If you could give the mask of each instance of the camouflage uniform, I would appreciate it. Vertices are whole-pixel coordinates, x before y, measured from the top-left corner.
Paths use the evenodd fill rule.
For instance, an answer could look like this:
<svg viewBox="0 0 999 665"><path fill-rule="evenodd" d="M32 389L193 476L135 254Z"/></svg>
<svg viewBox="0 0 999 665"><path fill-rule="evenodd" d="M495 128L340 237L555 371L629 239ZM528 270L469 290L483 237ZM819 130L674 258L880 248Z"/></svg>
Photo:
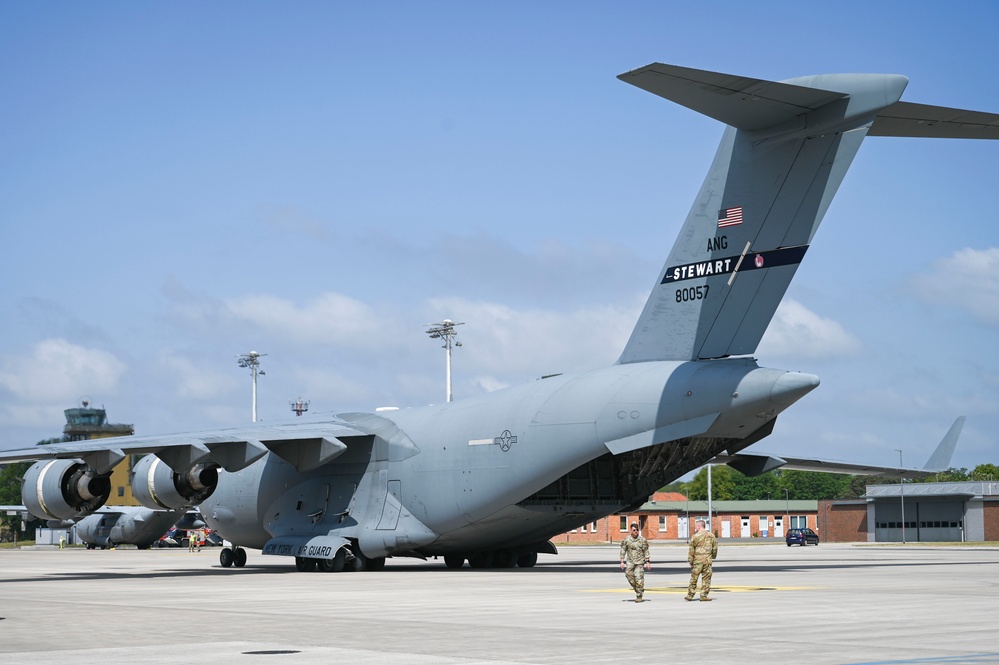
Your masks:
<svg viewBox="0 0 999 665"><path fill-rule="evenodd" d="M691 566L691 575L686 600L692 600L697 586L698 576L702 582L700 600L706 600L711 589L712 571L712 562L717 556L717 540L713 533L706 529L701 529L690 539L688 553L688 562Z"/></svg>
<svg viewBox="0 0 999 665"><path fill-rule="evenodd" d="M636 600L641 602L644 592L644 566L650 562L648 541L640 535L636 536L629 535L621 543L620 554L619 558L626 563L626 578L636 593Z"/></svg>

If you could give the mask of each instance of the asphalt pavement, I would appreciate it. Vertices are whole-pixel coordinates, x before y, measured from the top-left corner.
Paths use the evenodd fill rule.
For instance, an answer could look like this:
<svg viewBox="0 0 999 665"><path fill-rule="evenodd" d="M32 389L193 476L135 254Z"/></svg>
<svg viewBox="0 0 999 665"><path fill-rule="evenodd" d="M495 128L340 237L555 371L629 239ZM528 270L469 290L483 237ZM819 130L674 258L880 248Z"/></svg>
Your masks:
<svg viewBox="0 0 999 665"><path fill-rule="evenodd" d="M999 548L828 544L806 548L722 542L714 571L713 603L684 602L688 573L683 545L652 544L653 570L646 575L646 601L638 605L618 566L617 545L562 547L559 556L541 555L534 569L448 570L442 560L390 559L382 572L297 573L292 559L251 552L245 568L221 568L217 549L135 550L34 549L0 550L0 662L25 664L62 662L143 663L200 662L274 664L348 662L410 665L620 663L625 661L706 665L750 662L838 664L999 663L999 640L995 627L999 581Z"/></svg>

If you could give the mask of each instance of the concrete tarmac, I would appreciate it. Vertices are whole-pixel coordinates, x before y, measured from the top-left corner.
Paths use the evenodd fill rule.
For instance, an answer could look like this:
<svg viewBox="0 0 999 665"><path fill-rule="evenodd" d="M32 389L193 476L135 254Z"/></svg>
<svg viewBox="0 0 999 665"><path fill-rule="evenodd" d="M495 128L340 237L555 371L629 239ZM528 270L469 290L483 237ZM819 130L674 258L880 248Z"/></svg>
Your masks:
<svg viewBox="0 0 999 665"><path fill-rule="evenodd" d="M491 664L668 663L705 665L739 663L887 664L906 663L999 663L999 548L827 544L806 548L769 544L728 544L722 540L714 572L713 603L684 602L688 573L685 545L652 544L653 571L647 574L646 602L637 605L618 565L618 546L562 546L560 556L541 555L534 569L447 570L441 560L390 559L382 572L298 573L289 557L266 557L251 549L245 569L220 568L217 547L190 554L186 549L89 551L81 549L0 550L0 662L24 664L65 662L142 663L215 662L265 665L338 662L412 665Z"/></svg>

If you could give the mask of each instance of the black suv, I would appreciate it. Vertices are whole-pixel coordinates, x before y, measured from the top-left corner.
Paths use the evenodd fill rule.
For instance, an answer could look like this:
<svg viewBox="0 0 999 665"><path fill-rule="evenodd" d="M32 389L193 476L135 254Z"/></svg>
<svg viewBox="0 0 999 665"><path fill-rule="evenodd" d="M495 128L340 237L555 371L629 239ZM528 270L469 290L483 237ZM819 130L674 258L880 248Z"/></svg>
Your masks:
<svg viewBox="0 0 999 665"><path fill-rule="evenodd" d="M797 544L803 546L811 544L819 545L819 537L811 528L795 528L789 530L786 536L786 543L788 547Z"/></svg>

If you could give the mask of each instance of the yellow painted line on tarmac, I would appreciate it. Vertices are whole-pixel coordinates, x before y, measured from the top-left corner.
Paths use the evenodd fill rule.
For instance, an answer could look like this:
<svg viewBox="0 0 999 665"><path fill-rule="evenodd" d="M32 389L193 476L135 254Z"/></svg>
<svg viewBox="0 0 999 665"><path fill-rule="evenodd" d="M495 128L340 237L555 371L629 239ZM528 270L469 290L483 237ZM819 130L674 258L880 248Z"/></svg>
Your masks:
<svg viewBox="0 0 999 665"><path fill-rule="evenodd" d="M711 593L738 593L761 592L815 590L816 587L782 586L734 586L730 585L716 586L712 585ZM681 594L686 595L688 587L684 586L666 587L647 587L645 589L645 594ZM606 589L596 589L582 590L587 593L626 593L633 594L634 590L630 588Z"/></svg>

